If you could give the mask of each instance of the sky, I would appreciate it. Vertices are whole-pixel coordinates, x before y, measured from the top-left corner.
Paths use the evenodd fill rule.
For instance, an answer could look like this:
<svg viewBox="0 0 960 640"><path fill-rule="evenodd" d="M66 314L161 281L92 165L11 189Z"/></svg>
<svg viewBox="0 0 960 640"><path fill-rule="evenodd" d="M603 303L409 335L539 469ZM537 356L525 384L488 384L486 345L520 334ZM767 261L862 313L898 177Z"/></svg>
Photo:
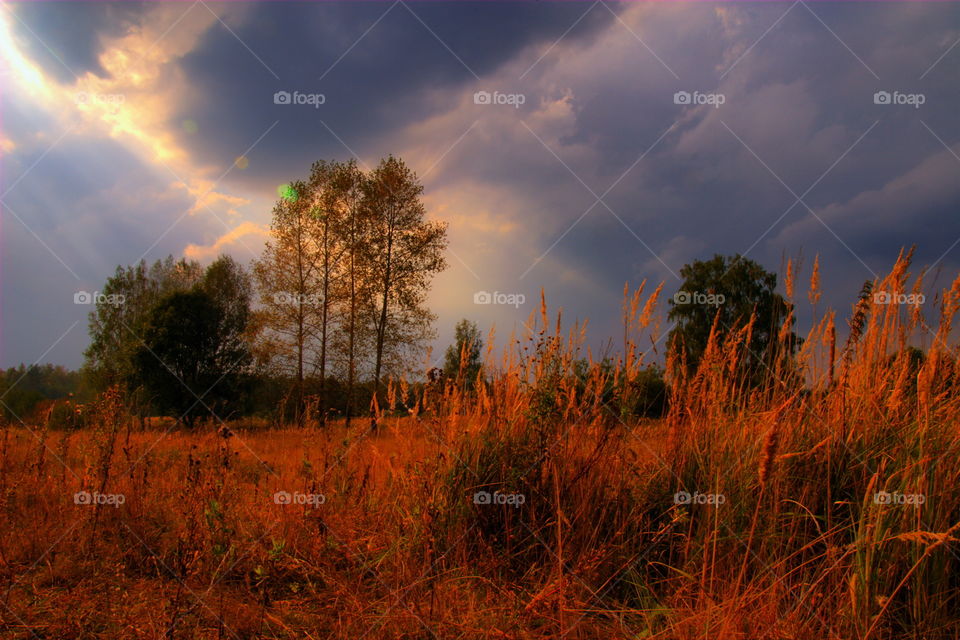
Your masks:
<svg viewBox="0 0 960 640"><path fill-rule="evenodd" d="M538 307L540 289L568 321L589 318L591 341L618 335L623 284L662 283L668 296L678 289L681 266L693 260L737 252L779 272L786 257L802 257L804 278L819 255L824 304L846 314L864 282L887 272L902 247L916 245L916 263L931 267L930 289L948 287L960 267L960 45L960 10L952 3L386 2L197 2L7 2L0 10L0 366L46 361L78 368L88 340L83 292L95 293L116 267L173 254L208 263L223 252L247 263L260 254L280 185L306 176L313 160L358 158L365 167L392 153L404 159L421 177L428 216L449 223L449 268L435 279L429 302L437 316L438 351L451 342L455 322L465 316L505 337Z"/></svg>

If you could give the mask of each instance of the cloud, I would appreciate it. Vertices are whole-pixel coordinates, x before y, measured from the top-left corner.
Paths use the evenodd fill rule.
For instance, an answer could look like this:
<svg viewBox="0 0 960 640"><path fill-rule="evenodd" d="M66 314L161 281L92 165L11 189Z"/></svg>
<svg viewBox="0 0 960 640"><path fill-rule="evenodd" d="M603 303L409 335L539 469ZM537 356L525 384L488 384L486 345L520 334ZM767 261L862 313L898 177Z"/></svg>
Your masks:
<svg viewBox="0 0 960 640"><path fill-rule="evenodd" d="M960 173L959 144L952 149L935 152L901 175L895 176L880 188L863 191L845 201L832 203L815 211L816 216L805 211L800 219L787 226L778 234L777 241L782 244L790 243L823 244L823 238L834 234L845 239L850 248L873 269L880 271L901 248L916 244L918 248L917 259L920 264L942 260L960 237L960 222L956 215L960 194L960 182L956 177Z"/></svg>
<svg viewBox="0 0 960 640"><path fill-rule="evenodd" d="M8 42L3 51L18 94L57 119L61 128L72 134L101 134L117 140L137 154L142 162L173 175L184 190L198 199L197 208L218 202L234 207L245 202L242 198L213 191L213 167L198 166L179 143L170 123L172 112L194 90L176 63L198 44L212 26L220 23L211 12L200 10L184 10L183 6L157 4L145 9L121 34L110 28L101 33L96 69L79 72L67 81L50 76L44 68ZM3 31L10 35L18 24L3 15ZM124 23L132 20L132 14L124 14Z"/></svg>
<svg viewBox="0 0 960 640"><path fill-rule="evenodd" d="M775 270L785 252L821 253L825 277L832 268L844 278L832 303L845 305L869 271L799 203L791 208L798 194L875 271L892 262L899 245L917 242L924 256L955 268L953 206L957 165L929 129L956 150L957 50L935 63L960 36L960 26L948 7L931 4L748 4L413 3L408 6L377 3L209 4L230 29L202 5L158 3L119 11L47 5L16 11L70 68L70 72L12 17L4 13L0 47L11 89L3 94L5 173L16 185L6 202L92 288L120 263L172 253L209 259L221 251L256 254L278 185L306 175L313 160L359 156L369 165L394 152L423 176L429 215L450 223L451 270L439 277L430 303L440 312L441 345L458 317L465 316L510 327L530 311L472 305L474 290L521 292L533 301L541 285L569 317L591 317L598 337L615 332L622 282L666 279L670 289L682 264L717 253L744 252ZM4 215L5 242L18 243L18 263L4 254L5 282L60 283L56 295L3 309L10 326L26 327L25 313L37 318L33 334L17 333L7 358L33 358L58 336L59 301L77 282L22 225ZM874 106L872 94L880 90L922 91L928 99L920 111ZM722 107L676 105L675 91L722 92ZM322 107L274 104L277 90L324 93ZM477 105L472 96L479 91L523 94L522 105Z"/></svg>
<svg viewBox="0 0 960 640"><path fill-rule="evenodd" d="M70 3L20 3L11 9L15 24L21 27L17 43L20 48L43 69L44 74L64 83L70 83L77 75L89 72L98 75L106 75L106 70L99 64L99 56L103 49L101 38L105 36L116 37L137 26L146 8L143 2L120 2L116 3L99 3L81 6Z"/></svg>
<svg viewBox="0 0 960 640"><path fill-rule="evenodd" d="M187 258L203 261L213 258L238 244L247 247L240 239L251 235L263 238L269 237L269 230L251 222L247 221L241 223L208 245L189 244L183 253Z"/></svg>
<svg viewBox="0 0 960 640"><path fill-rule="evenodd" d="M803 6L758 42L787 7L724 6L718 9L632 5L593 38L558 44L517 86L516 80L535 60L528 50L478 81L447 88L450 95L435 97L450 106L395 132L388 141L416 166L431 168L427 180L430 208L451 222L456 271L466 289L477 284L466 268L492 289L544 287L576 315L601 318L601 327L613 325L600 309L615 309L622 280L665 280L670 289L683 263L721 253L745 252L771 269L779 269L784 252L823 253L825 266L840 274L828 302L843 309L869 272L844 245L844 241L878 271L892 263L901 245L917 242L938 250L923 254L935 261L955 239L951 223L944 241L935 230L955 195L953 169L924 162L935 140L921 127L920 116L946 135L953 130L946 117L958 97L940 81L925 87L938 103L923 113L878 111L871 95L892 77L918 77L951 43L956 26L941 25L943 10L814 8L857 51L855 56ZM473 105L472 94L478 90L522 91L528 99L520 108ZM671 100L676 90L724 93L728 100L722 108L677 106ZM817 211L845 210L845 223L834 223L841 243L794 200L800 195ZM897 23L941 33L942 49L888 27ZM879 216L867 206L840 207L875 190ZM916 168L915 180L893 192L883 184ZM679 81L638 41L638 37L681 77ZM957 62L947 58L936 74L956 68ZM884 47L905 50L901 58L887 57ZM879 84L866 66L874 67L887 79ZM603 204L589 206L612 184ZM926 226L911 222L919 210Z"/></svg>

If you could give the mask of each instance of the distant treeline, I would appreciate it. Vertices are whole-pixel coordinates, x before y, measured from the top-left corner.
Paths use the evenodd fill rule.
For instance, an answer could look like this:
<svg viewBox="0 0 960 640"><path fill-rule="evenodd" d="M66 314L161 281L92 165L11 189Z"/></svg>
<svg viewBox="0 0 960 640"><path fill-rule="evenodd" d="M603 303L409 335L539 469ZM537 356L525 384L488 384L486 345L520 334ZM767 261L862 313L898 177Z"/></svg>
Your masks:
<svg viewBox="0 0 960 640"><path fill-rule="evenodd" d="M8 423L35 425L45 418L43 413L58 401L67 401L80 407L95 398L99 382L92 378L89 370L73 371L59 365L47 364L20 365L0 371L0 414ZM261 373L241 381L245 388L233 417L255 417L278 422L290 422L295 414L295 405L290 396L295 382L292 378ZM327 413L335 417L343 415L348 404L346 387L337 377L329 376L325 385L327 396ZM310 377L305 384L306 403L314 417L319 417L320 408L317 403L320 381ZM370 382L355 386L353 393L353 406L370 404L373 388Z"/></svg>
<svg viewBox="0 0 960 640"><path fill-rule="evenodd" d="M37 364L29 365L21 365L0 371L0 408L3 416L7 421L18 422L19 419L32 421L38 409L52 401L73 395L80 399L86 399L92 395L81 374L58 365L46 364Z"/></svg>

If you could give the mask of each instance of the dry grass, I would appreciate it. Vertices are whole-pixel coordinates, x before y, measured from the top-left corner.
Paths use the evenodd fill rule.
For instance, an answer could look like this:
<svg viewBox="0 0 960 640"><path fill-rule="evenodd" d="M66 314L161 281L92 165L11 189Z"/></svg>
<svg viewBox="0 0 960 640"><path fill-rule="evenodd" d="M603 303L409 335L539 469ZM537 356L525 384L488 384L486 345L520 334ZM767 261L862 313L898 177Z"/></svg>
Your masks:
<svg viewBox="0 0 960 640"><path fill-rule="evenodd" d="M576 359L584 356L580 327L564 333L543 307L529 335L517 337L488 369L498 373L472 395L451 386L416 398L402 383L393 388L380 433L334 425L325 431L267 430L234 425L235 435L135 429L113 394L97 402L96 429L72 432L6 427L2 434L0 480L0 637L79 638L790 638L960 638L960 526L957 351L948 345L960 299L960 279L940 298L938 325L929 329L919 310L862 299L852 315L851 340L837 346L832 313L819 317L796 358L775 363L762 387L749 386L741 369L745 331L711 343L697 372L670 360L671 412L662 422L635 424L622 412L644 363L640 345L658 331L655 312L660 292L625 296L623 357L612 371L592 363L585 377L575 375ZM873 291L908 292L907 257ZM926 332L935 336L920 367L907 356L907 339ZM74 504L76 491L124 496L120 506ZM477 491L522 496L523 505L474 503ZM325 496L321 505L275 503L275 492ZM678 491L693 495L693 504L676 504ZM905 496L922 495L922 504L897 504ZM718 496L720 504L698 504L698 496ZM405 406L413 407L404 418L389 417ZM809 298L818 301L819 273Z"/></svg>

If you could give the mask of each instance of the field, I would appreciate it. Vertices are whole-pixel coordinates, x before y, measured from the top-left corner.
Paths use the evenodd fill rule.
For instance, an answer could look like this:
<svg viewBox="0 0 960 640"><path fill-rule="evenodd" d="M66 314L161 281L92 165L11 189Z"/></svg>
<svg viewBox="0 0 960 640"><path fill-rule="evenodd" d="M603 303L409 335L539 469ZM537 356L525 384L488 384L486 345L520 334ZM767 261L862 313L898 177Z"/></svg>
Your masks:
<svg viewBox="0 0 960 640"><path fill-rule="evenodd" d="M59 431L44 424L6 426L0 445L0 571L3 591L0 638L558 638L927 639L960 637L960 498L958 494L958 369L951 324L960 303L960 279L938 297L938 323L930 329L918 309L878 303L876 296L862 295L849 318L849 338L838 343L835 315L819 315L796 357L773 363L760 385L747 383L741 367L748 328L711 343L696 373L669 359L670 413L661 421L638 421L616 410L641 369L660 294L627 296L623 357L612 371L593 362L584 375L575 375L576 359L587 357L579 330L566 331L544 304L530 331L500 354L488 353L491 380L470 392L461 385L429 386L421 393L401 382L392 383L377 433L366 420L301 430L243 423L189 432L152 423L144 432L122 411L122 399L109 393L92 406L87 428ZM873 291L903 293L908 282L903 260ZM918 360L907 347L909 337L928 335L928 348Z"/></svg>

